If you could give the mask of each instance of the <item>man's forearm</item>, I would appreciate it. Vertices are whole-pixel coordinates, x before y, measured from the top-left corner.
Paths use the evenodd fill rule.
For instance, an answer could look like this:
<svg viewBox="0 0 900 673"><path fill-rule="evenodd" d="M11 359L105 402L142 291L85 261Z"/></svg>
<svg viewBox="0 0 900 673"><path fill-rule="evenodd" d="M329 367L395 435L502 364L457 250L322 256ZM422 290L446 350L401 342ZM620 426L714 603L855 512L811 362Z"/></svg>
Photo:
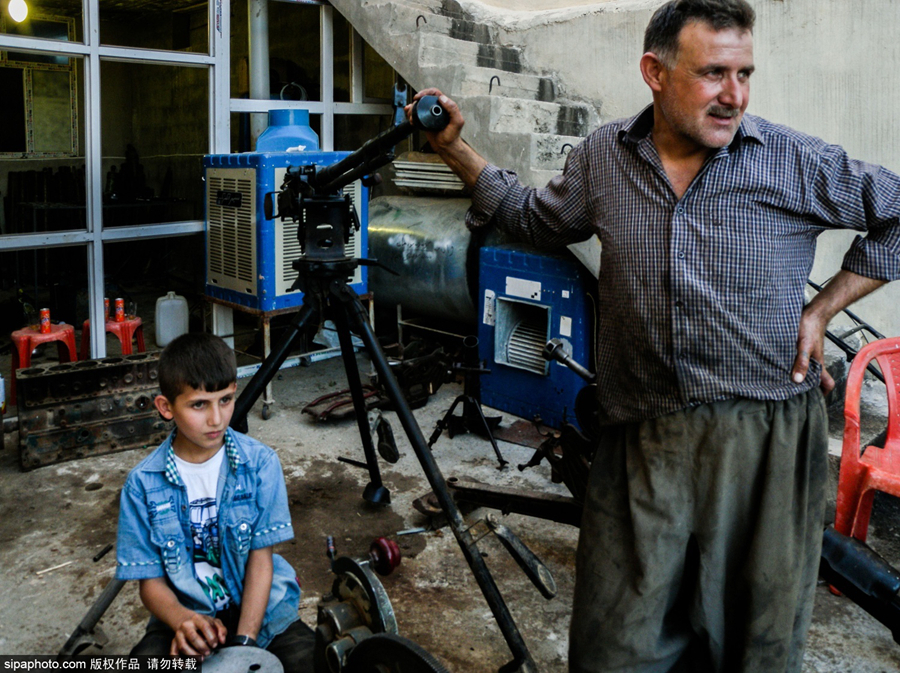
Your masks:
<svg viewBox="0 0 900 673"><path fill-rule="evenodd" d="M245 635L256 638L262 625L271 590L273 575L272 547L267 547L251 551L246 565L240 615L236 635Z"/></svg>
<svg viewBox="0 0 900 673"><path fill-rule="evenodd" d="M840 270L831 280L808 304L803 312L815 315L825 326L838 313L866 295L884 285L887 281L869 278L846 270Z"/></svg>
<svg viewBox="0 0 900 673"><path fill-rule="evenodd" d="M436 150L447 165L469 188L474 188L479 176L488 162L459 137L455 142L448 146L436 146Z"/></svg>
<svg viewBox="0 0 900 673"><path fill-rule="evenodd" d="M792 380L799 385L805 380L811 359L817 361L820 365L824 365L824 335L830 321L839 312L886 283L886 281L869 278L849 271L841 270L802 310L797 343L797 354L791 372ZM821 387L827 394L834 386L834 380L823 366L821 373Z"/></svg>

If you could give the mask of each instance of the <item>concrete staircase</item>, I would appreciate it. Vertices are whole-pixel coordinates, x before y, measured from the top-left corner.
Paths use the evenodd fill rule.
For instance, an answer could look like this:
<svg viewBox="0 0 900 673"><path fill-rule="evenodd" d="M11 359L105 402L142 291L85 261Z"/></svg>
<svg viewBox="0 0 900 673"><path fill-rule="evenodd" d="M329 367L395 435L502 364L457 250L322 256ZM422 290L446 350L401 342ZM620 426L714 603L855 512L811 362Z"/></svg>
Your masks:
<svg viewBox="0 0 900 673"><path fill-rule="evenodd" d="M493 163L515 170L524 183L540 186L562 170L568 150L598 124L598 115L592 106L567 95L563 84L553 72L544 72L530 64L523 47L501 44L501 31L477 17L455 0L332 0L332 5L345 16L368 43L416 90L435 85L459 104L466 118L463 136L475 149Z"/></svg>

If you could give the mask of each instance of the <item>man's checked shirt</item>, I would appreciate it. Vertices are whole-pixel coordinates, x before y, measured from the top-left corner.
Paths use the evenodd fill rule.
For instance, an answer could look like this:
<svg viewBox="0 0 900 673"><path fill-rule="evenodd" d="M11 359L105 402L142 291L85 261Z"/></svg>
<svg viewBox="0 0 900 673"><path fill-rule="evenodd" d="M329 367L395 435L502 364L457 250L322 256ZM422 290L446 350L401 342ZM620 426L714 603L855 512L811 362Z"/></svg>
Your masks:
<svg viewBox="0 0 900 673"><path fill-rule="evenodd" d="M672 190L651 137L653 106L633 118L603 125L569 154L564 172L543 189L525 188L512 173L489 165L478 179L466 223L474 229L494 219L500 227L542 250L598 236L602 246L597 313L597 371L602 423L619 423L656 417L692 405L737 397L782 400L819 385L820 364L812 362L805 382L797 385L791 379L805 286L813 262L817 236L827 229L846 228L869 233L856 239L844 259L843 268L868 277L889 280L900 278L900 177L884 168L849 159L842 148L747 114L731 144L713 154L680 200Z"/></svg>

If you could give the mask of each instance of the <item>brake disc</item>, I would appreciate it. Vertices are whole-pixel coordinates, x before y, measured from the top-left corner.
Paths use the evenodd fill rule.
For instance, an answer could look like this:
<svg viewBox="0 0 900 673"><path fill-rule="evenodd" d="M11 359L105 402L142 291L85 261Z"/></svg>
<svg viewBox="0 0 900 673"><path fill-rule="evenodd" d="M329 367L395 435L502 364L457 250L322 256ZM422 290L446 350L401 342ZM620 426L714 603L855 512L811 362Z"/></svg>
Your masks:
<svg viewBox="0 0 900 673"><path fill-rule="evenodd" d="M332 569L336 576L332 588L332 593L338 600L351 602L366 622L366 626L376 633L382 632L396 634L398 629L393 609L386 591L367 563L358 563L346 557L336 559Z"/></svg>

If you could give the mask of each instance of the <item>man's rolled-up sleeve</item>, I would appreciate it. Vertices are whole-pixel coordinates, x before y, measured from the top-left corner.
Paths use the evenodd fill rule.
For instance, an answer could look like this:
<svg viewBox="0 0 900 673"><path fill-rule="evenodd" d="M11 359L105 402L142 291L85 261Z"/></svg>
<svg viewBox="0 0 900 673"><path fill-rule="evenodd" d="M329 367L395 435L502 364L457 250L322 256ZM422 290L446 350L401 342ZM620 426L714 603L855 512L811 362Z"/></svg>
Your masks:
<svg viewBox="0 0 900 673"><path fill-rule="evenodd" d="M849 158L841 147L826 144L821 150L818 176L814 191L817 202L817 215L831 226L866 232L864 236L857 236L844 258L841 268L867 277L887 281L900 280L900 176L886 168Z"/></svg>

